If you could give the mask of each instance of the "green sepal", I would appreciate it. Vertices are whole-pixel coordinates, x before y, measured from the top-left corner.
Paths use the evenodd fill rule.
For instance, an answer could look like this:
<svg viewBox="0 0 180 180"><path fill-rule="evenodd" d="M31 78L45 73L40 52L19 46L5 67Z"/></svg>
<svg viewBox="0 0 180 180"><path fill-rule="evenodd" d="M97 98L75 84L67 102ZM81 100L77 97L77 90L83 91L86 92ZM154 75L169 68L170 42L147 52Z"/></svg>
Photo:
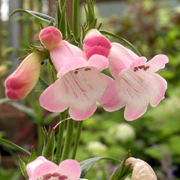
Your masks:
<svg viewBox="0 0 180 180"><path fill-rule="evenodd" d="M132 171L130 168L131 165L129 165L125 166L125 162L127 158L128 159L130 156L131 158L131 154L129 150L124 157L122 161L115 171L114 172L110 178L110 180L124 180Z"/></svg>
<svg viewBox="0 0 180 180"><path fill-rule="evenodd" d="M31 151L31 155L28 161L28 163L29 163L35 160L36 158L36 153L34 147L32 145Z"/></svg>
<svg viewBox="0 0 180 180"><path fill-rule="evenodd" d="M108 160L114 162L118 162L119 164L120 161L116 159L103 157L96 157L88 159L87 159L83 161L82 161L79 163L81 167L81 173L80 178L84 178L84 177L88 171L97 161L102 160Z"/></svg>
<svg viewBox="0 0 180 180"><path fill-rule="evenodd" d="M55 148L55 131L53 128L52 131L50 135L47 137L49 138L45 137L48 139L47 142L47 144L44 140L45 143L43 148L42 155L43 156L47 159L52 161L53 159L54 152Z"/></svg>
<svg viewBox="0 0 180 180"><path fill-rule="evenodd" d="M56 1L56 24L60 24L61 16L60 4L59 1ZM58 26L58 28L59 28L59 27Z"/></svg>
<svg viewBox="0 0 180 180"><path fill-rule="evenodd" d="M87 1L87 21L90 25L94 20L95 18L94 9L94 2L93 1L89 2L91 1Z"/></svg>
<svg viewBox="0 0 180 180"><path fill-rule="evenodd" d="M67 21L66 16L66 8L67 4L65 2L64 5L62 9L60 22L58 24L59 27L58 27L62 34L64 40L65 38L66 40L67 34L67 24L66 19Z"/></svg>
<svg viewBox="0 0 180 180"><path fill-rule="evenodd" d="M45 28L45 27L40 21L39 25L41 30Z"/></svg>
<svg viewBox="0 0 180 180"><path fill-rule="evenodd" d="M44 90L49 87L49 84L40 77L39 78L39 82L43 90Z"/></svg>
<svg viewBox="0 0 180 180"><path fill-rule="evenodd" d="M48 140L48 133L45 127L43 128L42 129L44 140L44 144L47 144Z"/></svg>
<svg viewBox="0 0 180 180"><path fill-rule="evenodd" d="M22 61L23 60L29 55L24 55L26 56L19 57L18 60Z"/></svg>
<svg viewBox="0 0 180 180"><path fill-rule="evenodd" d="M24 50L30 54L34 52L34 50L32 49L26 49ZM23 55L23 57L24 57L24 56Z"/></svg>
<svg viewBox="0 0 180 180"><path fill-rule="evenodd" d="M26 169L26 163L19 157L18 156L19 161L20 169L23 175L26 179L29 179L28 176Z"/></svg>
<svg viewBox="0 0 180 180"><path fill-rule="evenodd" d="M35 17L43 21L44 22L48 23L48 24L52 22L55 23L55 19L52 17L42 13L30 10L18 9L16 10L14 10L9 16L9 18L14 14L18 12L24 12L34 16Z"/></svg>

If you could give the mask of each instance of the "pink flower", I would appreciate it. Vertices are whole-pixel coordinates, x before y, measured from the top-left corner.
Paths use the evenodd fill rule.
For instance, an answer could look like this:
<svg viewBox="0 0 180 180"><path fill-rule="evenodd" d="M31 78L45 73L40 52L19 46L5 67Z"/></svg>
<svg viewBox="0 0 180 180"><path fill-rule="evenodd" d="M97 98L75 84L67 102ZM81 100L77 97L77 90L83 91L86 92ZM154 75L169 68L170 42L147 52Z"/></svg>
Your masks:
<svg viewBox="0 0 180 180"><path fill-rule="evenodd" d="M157 180L157 178L153 170L149 164L144 161L140 159L136 159L136 158L131 157L129 158L125 161L125 165L127 165L131 164L131 169L133 169L131 180Z"/></svg>
<svg viewBox="0 0 180 180"><path fill-rule="evenodd" d="M80 176L81 172L81 168L79 164L76 160L68 159L65 160L60 163L59 166L52 162L46 159L45 159L42 155L35 160L28 164L27 165L26 169L29 177L29 180L77 180Z"/></svg>
<svg viewBox="0 0 180 180"><path fill-rule="evenodd" d="M102 55L106 57L108 57L109 53L110 53L111 45L110 41L105 37L97 30L95 29L93 29L89 31L85 37L84 42L84 46L83 46L86 57L89 58L93 55L96 54Z"/></svg>
<svg viewBox="0 0 180 180"><path fill-rule="evenodd" d="M43 29L42 29L39 35L40 40L48 50L50 50L54 47L58 45L62 39L62 35L60 31L57 29L51 26Z"/></svg>
<svg viewBox="0 0 180 180"><path fill-rule="evenodd" d="M39 77L41 64L39 52L34 52L25 58L25 59L20 65L15 72L10 75L6 80L5 82L6 90L6 94L9 99L17 100L20 99L24 99L27 95L33 88L37 82Z"/></svg>
<svg viewBox="0 0 180 180"><path fill-rule="evenodd" d="M109 61L109 68L110 72L115 79L115 81L109 87L100 101L105 110L110 111L117 110L125 106L125 112L124 116L126 120L133 120L143 115L146 111L149 102L154 108L164 97L165 91L167 87L167 81L157 74L155 72L164 67L168 60L167 56L161 54L156 56L152 59L146 63L147 59L144 57L140 57L138 56L130 50L121 45L117 43L112 43L112 48L108 57Z"/></svg>
<svg viewBox="0 0 180 180"><path fill-rule="evenodd" d="M50 56L53 63L58 73L57 75L58 79L57 81L46 89L40 97L40 102L41 106L50 111L55 112L61 112L69 107L69 113L73 120L82 120L90 117L95 111L97 107L96 104L101 98L109 85L113 80L100 72L104 69L108 67L108 60L103 56L99 55L95 55L91 56L89 60L87 60L82 50L75 46L70 44L66 41L62 40L59 44L50 51Z"/></svg>

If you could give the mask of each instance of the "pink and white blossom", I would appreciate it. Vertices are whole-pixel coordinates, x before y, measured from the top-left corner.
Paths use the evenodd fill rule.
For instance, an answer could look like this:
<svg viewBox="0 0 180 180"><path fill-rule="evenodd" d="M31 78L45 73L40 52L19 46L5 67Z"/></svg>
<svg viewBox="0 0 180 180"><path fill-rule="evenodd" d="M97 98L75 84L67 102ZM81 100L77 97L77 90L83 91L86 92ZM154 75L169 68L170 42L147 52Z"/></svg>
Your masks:
<svg viewBox="0 0 180 180"><path fill-rule="evenodd" d="M42 156L40 156L35 160L26 165L26 171L27 171L29 178L29 180L75 180L79 179L81 172L81 168L79 164L76 160L71 159L67 159L63 161L59 164L59 166L52 162L46 159Z"/></svg>
<svg viewBox="0 0 180 180"><path fill-rule="evenodd" d="M149 102L154 108L164 97L167 86L167 81L159 75L155 73L155 72L164 67L168 60L167 56L163 55L164 54L157 55L147 62L147 58L137 56L134 52L117 43L111 43L112 47L110 53L108 57L109 63L109 68L110 72L115 79L115 80L109 87L102 98L100 102L104 108L104 109L108 111L112 111L117 110L125 106L125 110L124 115L125 119L130 121L135 119L143 115L146 111Z"/></svg>
<svg viewBox="0 0 180 180"><path fill-rule="evenodd" d="M25 58L18 68L17 68L15 72L13 73L6 79L5 84L6 90L6 94L9 99L17 100L20 99L24 99L27 95L33 88L37 82L39 77L41 65L40 56L38 52L33 52Z"/></svg>
<svg viewBox="0 0 180 180"><path fill-rule="evenodd" d="M65 110L69 107L69 113L73 120L81 120L89 118L95 111L97 107L95 103L100 100L110 83L112 83L113 79L99 72L106 68L109 66L108 59L101 55L96 54L91 56L88 61L82 50L66 41L62 40L59 44L50 51L50 56L53 63L57 71L57 75L58 79L44 91L40 97L40 102L41 106L50 111L55 112L61 112Z"/></svg>

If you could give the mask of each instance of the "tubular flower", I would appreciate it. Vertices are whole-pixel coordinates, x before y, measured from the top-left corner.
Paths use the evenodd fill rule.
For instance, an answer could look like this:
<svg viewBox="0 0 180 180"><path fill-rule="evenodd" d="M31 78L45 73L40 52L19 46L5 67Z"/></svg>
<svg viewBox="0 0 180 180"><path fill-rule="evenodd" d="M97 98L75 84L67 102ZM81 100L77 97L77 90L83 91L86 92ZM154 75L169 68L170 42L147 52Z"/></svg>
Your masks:
<svg viewBox="0 0 180 180"><path fill-rule="evenodd" d="M16 100L20 99L24 99L27 95L33 88L37 82L39 77L41 64L40 58L40 54L38 52L34 52L32 53L24 59L24 60L16 70L16 71L9 76L6 80L5 82L6 92L7 97L10 99Z"/></svg>
<svg viewBox="0 0 180 180"><path fill-rule="evenodd" d="M73 120L82 120L90 117L95 111L97 107L96 103L103 95L105 91L109 85L113 80L100 72L104 69L108 67L108 60L103 56L99 55L95 55L91 56L89 60L87 60L82 50L75 46L70 44L66 41L62 40L59 44L50 51L50 56L53 63L58 73L57 75L58 79L55 83L48 87L43 93L40 97L40 102L41 106L50 111L55 112L61 112L69 107L69 113Z"/></svg>
<svg viewBox="0 0 180 180"><path fill-rule="evenodd" d="M109 53L110 53L111 45L110 41L97 30L95 29L93 29L89 31L85 37L84 41L84 45L83 46L86 57L89 58L93 55L96 54L102 55L106 57L108 57Z"/></svg>
<svg viewBox="0 0 180 180"><path fill-rule="evenodd" d="M76 160L68 159L65 160L60 163L59 166L52 162L46 159L42 156L40 156L35 160L28 164L27 165L26 170L28 174L29 178L29 180L77 180L80 176L81 172L81 168L79 164Z"/></svg>
<svg viewBox="0 0 180 180"><path fill-rule="evenodd" d="M149 102L154 108L164 97L165 91L167 87L167 81L157 74L155 72L164 67L168 60L167 56L161 54L156 56L152 59L146 63L147 59L144 57L140 57L138 56L130 50L121 45L117 43L111 43L112 47L110 53L108 57L109 63L109 68L110 72L115 79L115 80L109 87L100 101L105 110L109 111L113 111L121 108L125 105L125 113L124 115L125 119L130 121L135 119L143 115L146 111Z"/></svg>
<svg viewBox="0 0 180 180"><path fill-rule="evenodd" d="M131 180L157 180L157 178L153 170L149 164L144 161L140 159L136 159L136 158L131 157L129 158L125 161L125 165L127 165L131 164L131 169L133 169Z"/></svg>

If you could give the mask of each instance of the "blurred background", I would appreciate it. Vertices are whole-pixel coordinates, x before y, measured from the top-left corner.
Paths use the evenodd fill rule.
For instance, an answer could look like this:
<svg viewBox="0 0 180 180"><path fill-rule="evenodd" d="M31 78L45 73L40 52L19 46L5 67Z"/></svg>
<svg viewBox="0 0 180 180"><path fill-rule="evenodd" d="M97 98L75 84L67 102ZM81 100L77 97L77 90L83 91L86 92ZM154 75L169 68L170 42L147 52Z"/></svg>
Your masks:
<svg viewBox="0 0 180 180"><path fill-rule="evenodd" d="M169 58L169 62L164 69L157 72L168 81L168 88L166 92L166 97L156 108L148 107L148 111L141 117L134 121L130 122L125 121L123 117L123 109L111 113L105 112L100 106L92 117L84 121L83 130L76 160L81 161L89 157L100 156L111 157L121 159L129 149L133 157L142 159L149 163L155 171L159 180L176 180L180 179L180 0L97 0L95 7L96 14L99 23L103 22L101 29L112 32L128 40L149 60L157 54L166 54ZM51 16L55 17L56 8L54 0L0 0L0 98L5 98L4 87L4 82L8 75L14 71L20 62L18 58L26 54L25 49L29 49L28 44L37 44L38 34L40 30L39 24L41 22L36 18L31 17L24 13L18 13L14 15L8 20L9 14L16 9L27 9L42 12ZM30 151L32 145L36 148L38 152L42 145L36 139L42 139L42 135L38 134L38 128L45 125L48 130L48 126L53 126L59 121L56 114L51 115L51 113L44 110L39 106L38 98L42 90L39 83L24 101L19 101L15 104L11 103L0 104L0 136L9 140ZM17 154L23 157L24 155L13 149L6 147L0 144L0 180L19 180L23 178L18 167L18 163ZM112 164L108 162L102 161L92 167L86 178L92 180L106 180L116 167L116 164ZM67 13L69 21L72 22L72 0L67 0ZM85 17L82 2L81 0L80 18L82 24ZM33 119L27 115L26 110L30 111L33 109L37 116ZM42 75L47 75L42 66ZM25 109L19 107L17 104L21 104ZM112 42L118 40L110 39Z"/></svg>

